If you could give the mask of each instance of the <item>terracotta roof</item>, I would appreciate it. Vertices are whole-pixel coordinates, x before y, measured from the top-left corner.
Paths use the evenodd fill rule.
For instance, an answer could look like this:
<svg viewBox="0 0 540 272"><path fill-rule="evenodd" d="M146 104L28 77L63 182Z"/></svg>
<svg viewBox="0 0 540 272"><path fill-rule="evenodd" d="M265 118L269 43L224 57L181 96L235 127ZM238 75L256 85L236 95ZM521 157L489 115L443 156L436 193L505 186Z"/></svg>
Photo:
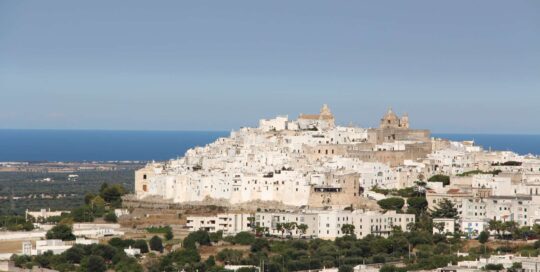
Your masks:
<svg viewBox="0 0 540 272"><path fill-rule="evenodd" d="M449 189L447 192L447 194L454 194L459 193L460 190L458 189Z"/></svg>

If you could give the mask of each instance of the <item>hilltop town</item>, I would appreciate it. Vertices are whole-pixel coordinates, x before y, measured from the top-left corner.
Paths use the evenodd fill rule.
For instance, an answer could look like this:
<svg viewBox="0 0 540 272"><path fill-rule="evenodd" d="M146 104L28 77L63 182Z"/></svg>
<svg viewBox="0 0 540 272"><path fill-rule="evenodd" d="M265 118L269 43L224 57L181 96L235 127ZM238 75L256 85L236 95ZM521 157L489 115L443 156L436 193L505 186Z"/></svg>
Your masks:
<svg viewBox="0 0 540 272"><path fill-rule="evenodd" d="M334 116L327 105L323 105L319 114L300 114L296 120L291 120L286 116L279 116L273 119L260 119L258 128L243 128L204 147L196 147L187 151L184 157L161 163L151 163L135 173L135 192L138 200L161 199L176 203L211 203L217 201L223 205L241 205L247 203L254 210L258 208L272 209L282 204L292 210L299 208L314 213L342 212L346 208L378 211L378 206L373 207L372 202L387 198L386 192L415 187L424 190L429 208L433 211L443 199L452 199L458 210L460 220L455 222L463 232L476 236L486 227L489 220L514 221L524 226L532 226L540 221L540 197L537 192L540 185L540 158L532 155L524 156L508 151L488 151L470 141L458 142L430 137L430 130L411 128L408 115L399 116L390 109L381 117L379 128L367 128L340 126L336 125ZM341 237L339 223L335 222L331 237Z"/></svg>
<svg viewBox="0 0 540 272"><path fill-rule="evenodd" d="M393 189L410 186L422 176L429 176L433 171L424 160L432 153L434 143L428 130L417 130L409 128L408 116L399 117L390 110L382 117L380 128L370 129L336 126L334 116L325 104L319 114L301 114L297 120L290 121L286 115L267 120L260 120L258 128L244 128L232 132L229 138L222 138L204 147L196 147L186 152L185 157L162 163L152 163L135 173L135 190L138 197L157 196L177 202L202 201L206 199L219 199L233 204L254 201L275 201L294 206L324 207L328 206L339 207L360 204L364 193L374 187ZM441 149L444 142L440 141Z"/></svg>

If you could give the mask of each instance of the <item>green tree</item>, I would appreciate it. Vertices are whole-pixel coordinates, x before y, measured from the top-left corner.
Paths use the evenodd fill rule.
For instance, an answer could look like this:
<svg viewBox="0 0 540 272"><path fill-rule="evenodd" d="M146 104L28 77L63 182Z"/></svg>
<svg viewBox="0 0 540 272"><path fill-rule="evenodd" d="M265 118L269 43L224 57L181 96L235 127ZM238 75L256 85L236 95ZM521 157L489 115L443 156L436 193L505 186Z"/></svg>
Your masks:
<svg viewBox="0 0 540 272"><path fill-rule="evenodd" d="M211 245L211 241L208 232L201 230L189 233L187 237L183 240L183 246L184 248L195 249L197 248L197 244L200 245Z"/></svg>
<svg viewBox="0 0 540 272"><path fill-rule="evenodd" d="M139 240L134 241L133 245L132 246L133 248L137 248L140 249L142 254L144 254L149 252L148 244L147 244L146 240L139 239Z"/></svg>
<svg viewBox="0 0 540 272"><path fill-rule="evenodd" d="M478 239L478 241L483 245L484 249L484 255L486 252L486 248L485 243L488 241L489 237L489 233L485 231L483 231L479 234Z"/></svg>
<svg viewBox="0 0 540 272"><path fill-rule="evenodd" d="M104 217L104 219L106 222L115 223L117 222L117 218L116 214L112 211L110 212L108 212Z"/></svg>
<svg viewBox="0 0 540 272"><path fill-rule="evenodd" d="M340 267L339 265L338 272L353 272L354 270L352 266L348 265L341 265Z"/></svg>
<svg viewBox="0 0 540 272"><path fill-rule="evenodd" d="M71 214L75 222L92 222L94 219L94 214L93 209L89 206L81 206L81 207L74 209Z"/></svg>
<svg viewBox="0 0 540 272"><path fill-rule="evenodd" d="M66 260L72 263L80 263L86 253L83 245L74 245L74 246L68 249L64 254L66 258Z"/></svg>
<svg viewBox="0 0 540 272"><path fill-rule="evenodd" d="M383 265L379 271L382 272L396 272L399 270L393 265L384 265L384 267Z"/></svg>
<svg viewBox="0 0 540 272"><path fill-rule="evenodd" d="M92 193L86 193L84 199L84 201L86 205L90 205L92 200L93 199L97 196L96 195Z"/></svg>
<svg viewBox="0 0 540 272"><path fill-rule="evenodd" d="M494 271L499 271L504 269L503 265L501 264L488 264L487 265L486 264L484 268L485 270Z"/></svg>
<svg viewBox="0 0 540 272"><path fill-rule="evenodd" d="M209 233L209 237L212 243L213 241L214 243L219 241L223 239L223 231L220 230L216 232Z"/></svg>
<svg viewBox="0 0 540 272"><path fill-rule="evenodd" d="M417 197L411 197L407 199L408 208L407 212L409 213L413 213L417 215L421 214L421 213L425 212L428 206L428 203L425 197L421 196Z"/></svg>
<svg viewBox="0 0 540 272"><path fill-rule="evenodd" d="M210 268L215 266L216 265L215 258L213 255L210 255L205 262L206 267Z"/></svg>
<svg viewBox="0 0 540 272"><path fill-rule="evenodd" d="M144 271L141 265L133 258L124 258L115 264L114 269L117 272L142 272Z"/></svg>
<svg viewBox="0 0 540 272"><path fill-rule="evenodd" d="M439 235L440 234L444 234L443 232L445 227L445 223L443 222L439 222L437 223L433 223L433 227L438 230Z"/></svg>
<svg viewBox="0 0 540 272"><path fill-rule="evenodd" d="M246 219L249 221L249 225L253 232L254 230L255 232L256 226L257 228L255 221L255 217L251 216Z"/></svg>
<svg viewBox="0 0 540 272"><path fill-rule="evenodd" d="M510 268L509 267L508 272L515 272L522 271L522 263L518 262L514 262Z"/></svg>
<svg viewBox="0 0 540 272"><path fill-rule="evenodd" d="M504 231L509 233L510 234L506 237L519 237L519 230L518 223L514 221L507 221L503 223L503 229Z"/></svg>
<svg viewBox="0 0 540 272"><path fill-rule="evenodd" d="M85 257L81 263L81 269L82 271L93 272L103 272L107 270L104 259L100 256L92 255L88 257Z"/></svg>
<svg viewBox="0 0 540 272"><path fill-rule="evenodd" d="M283 228L285 229L289 236L292 236L292 230L295 228L296 224L297 223L291 222L287 222L282 224Z"/></svg>
<svg viewBox="0 0 540 272"><path fill-rule="evenodd" d="M93 213L93 215L98 217L103 215L105 212L105 205L106 205L105 201L102 197L98 196L95 196L90 202L90 204L88 205L91 209Z"/></svg>
<svg viewBox="0 0 540 272"><path fill-rule="evenodd" d="M50 230L46 233L46 238L49 239L74 240L75 240L75 236L73 235L71 226L62 224L60 224L55 226Z"/></svg>
<svg viewBox="0 0 540 272"><path fill-rule="evenodd" d="M498 237L501 238L501 234L500 234L503 228L503 225L501 221L495 220L490 220L488 223L488 229L496 232Z"/></svg>
<svg viewBox="0 0 540 272"><path fill-rule="evenodd" d="M428 181L433 182L442 182L444 186L446 186L450 184L450 177L446 175L438 174L429 178Z"/></svg>
<svg viewBox="0 0 540 272"><path fill-rule="evenodd" d="M343 234L348 235L353 235L355 230L355 226L351 224L344 224L341 226L341 230Z"/></svg>
<svg viewBox="0 0 540 272"><path fill-rule="evenodd" d="M283 226L283 224L285 223L276 223L276 230L280 231L281 233L282 238L281 236L282 240L285 232L284 224Z"/></svg>
<svg viewBox="0 0 540 272"><path fill-rule="evenodd" d="M30 265L32 260L31 256L25 255L19 255L13 254L10 258L11 261L13 261L16 267L25 267L27 263L30 263Z"/></svg>
<svg viewBox="0 0 540 272"><path fill-rule="evenodd" d="M438 204L435 210L432 211L432 217L437 218L450 218L457 219L458 217L458 212L453 202L448 199L444 198Z"/></svg>
<svg viewBox="0 0 540 272"><path fill-rule="evenodd" d="M264 250L270 250L270 246L268 240L264 239L256 239L251 245L251 252L260 252Z"/></svg>
<svg viewBox="0 0 540 272"><path fill-rule="evenodd" d="M161 238L157 236L153 236L150 240L149 242L150 246L150 249L156 251L163 252L163 245L162 240Z"/></svg>
<svg viewBox="0 0 540 272"><path fill-rule="evenodd" d="M256 272L259 270L254 267L242 267L237 270L235 271L238 272Z"/></svg>
<svg viewBox="0 0 540 272"><path fill-rule="evenodd" d="M217 255L216 256L217 260L229 264L234 264L232 265L240 264L242 259L243 253L242 251L233 249L226 248L220 251L219 251Z"/></svg>
<svg viewBox="0 0 540 272"><path fill-rule="evenodd" d="M194 267L199 264L201 258L196 249L183 249L181 250L174 251L164 256L159 266L159 271L178 271L183 269L187 271L191 271L200 270Z"/></svg>
<svg viewBox="0 0 540 272"><path fill-rule="evenodd" d="M391 197L389 198L388 198L380 200L377 202L379 206L383 209L388 210L397 210L395 211L402 210L400 209L404 206L404 202L403 198L397 197Z"/></svg>
<svg viewBox="0 0 540 272"><path fill-rule="evenodd" d="M246 245L250 245L251 244L255 241L255 237L252 233L248 232L238 232L234 237L234 242L238 244Z"/></svg>
<svg viewBox="0 0 540 272"><path fill-rule="evenodd" d="M174 237L174 233L173 235L172 229L169 228L169 230L168 228L165 234L165 239L168 240L172 240Z"/></svg>
<svg viewBox="0 0 540 272"><path fill-rule="evenodd" d="M297 227L298 230L300 230L301 234L304 235L306 234L308 227L308 225L306 224L299 224Z"/></svg>
<svg viewBox="0 0 540 272"><path fill-rule="evenodd" d="M121 198L126 192L125 188L121 185L119 184L109 185L105 183L101 187L100 191L100 195L105 201L106 202L111 204L111 206L116 207L120 207L121 205Z"/></svg>

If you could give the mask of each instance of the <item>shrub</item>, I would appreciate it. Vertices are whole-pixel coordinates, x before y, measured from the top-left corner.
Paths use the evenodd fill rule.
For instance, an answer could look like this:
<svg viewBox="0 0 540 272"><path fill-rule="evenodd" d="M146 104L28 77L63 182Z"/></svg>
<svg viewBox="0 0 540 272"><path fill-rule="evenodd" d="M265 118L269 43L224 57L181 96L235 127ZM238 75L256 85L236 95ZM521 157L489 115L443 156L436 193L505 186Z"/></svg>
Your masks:
<svg viewBox="0 0 540 272"><path fill-rule="evenodd" d="M232 264L240 264L242 259L243 253L242 251L226 248L222 250L216 255L217 260L218 260L225 263Z"/></svg>
<svg viewBox="0 0 540 272"><path fill-rule="evenodd" d="M104 219L106 222L115 223L117 222L117 217L115 213L114 212L111 212L107 213L104 217Z"/></svg>
<svg viewBox="0 0 540 272"><path fill-rule="evenodd" d="M388 210L401 210L401 209L404 205L404 201L402 198L396 197L390 197L392 198L388 198L380 200L377 202L379 206L383 209Z"/></svg>
<svg viewBox="0 0 540 272"><path fill-rule="evenodd" d="M49 239L74 240L75 240L75 236L73 235L71 226L62 224L60 224L55 226L50 230L46 233L46 238Z"/></svg>
<svg viewBox="0 0 540 272"><path fill-rule="evenodd" d="M209 234L210 240L215 243L215 242L219 242L218 241L223 239L223 230L222 232L221 230L216 232L210 233Z"/></svg>
<svg viewBox="0 0 540 272"><path fill-rule="evenodd" d="M150 249L156 251L162 252L163 251L163 247L162 240L161 238L157 236L153 236L150 240L149 245L150 243Z"/></svg>
<svg viewBox="0 0 540 272"><path fill-rule="evenodd" d="M103 257L93 255L88 257L84 258L81 264L82 271L103 272L107 269Z"/></svg>
<svg viewBox="0 0 540 272"><path fill-rule="evenodd" d="M145 240L139 239L141 240L136 240L132 246L132 247L140 249L142 254L150 252L149 251L149 250L147 242Z"/></svg>
<svg viewBox="0 0 540 272"><path fill-rule="evenodd" d="M259 252L265 250L269 250L270 248L270 246L268 240L264 239L256 239L251 245L251 251L254 252Z"/></svg>
<svg viewBox="0 0 540 272"><path fill-rule="evenodd" d="M185 238L183 242L183 246L184 248L195 249L197 246L197 244L202 245L211 245L210 237L209 236L208 232L202 230L198 230L200 231L192 232Z"/></svg>
<svg viewBox="0 0 540 272"><path fill-rule="evenodd" d="M385 263L386 261L385 257L381 255L374 255L372 259L374 263Z"/></svg>
<svg viewBox="0 0 540 272"><path fill-rule="evenodd" d="M174 237L174 235L171 229L170 230L169 228L165 234L165 239L168 240L172 240Z"/></svg>
<svg viewBox="0 0 540 272"><path fill-rule="evenodd" d="M429 178L428 181L433 182L442 182L444 186L449 185L450 183L450 177L446 175L438 174L439 175L435 175Z"/></svg>
<svg viewBox="0 0 540 272"><path fill-rule="evenodd" d="M354 270L352 266L348 265L342 265L338 268L338 272L353 272Z"/></svg>
<svg viewBox="0 0 540 272"><path fill-rule="evenodd" d="M502 264L488 264L483 268L486 270L497 270L495 271L503 270L504 268Z"/></svg>
<svg viewBox="0 0 540 272"><path fill-rule="evenodd" d="M244 245L248 245L252 244L255 240L255 236L251 233L247 232L240 232L236 234L234 238L235 243Z"/></svg>

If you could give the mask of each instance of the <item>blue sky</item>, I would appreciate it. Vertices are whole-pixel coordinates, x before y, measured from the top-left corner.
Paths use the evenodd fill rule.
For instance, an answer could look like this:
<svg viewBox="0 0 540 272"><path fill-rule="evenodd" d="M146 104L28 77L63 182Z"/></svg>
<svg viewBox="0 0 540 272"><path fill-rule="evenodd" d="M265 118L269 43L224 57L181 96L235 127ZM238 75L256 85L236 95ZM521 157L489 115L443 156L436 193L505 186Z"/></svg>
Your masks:
<svg viewBox="0 0 540 272"><path fill-rule="evenodd" d="M258 1L20 1L0 1L0 128L116 129L159 130L227 130L246 125L255 125L259 118L283 114L295 117L300 113L317 112L323 103L329 104L341 124L352 123L367 127L375 125L390 105L398 113L409 112L412 127L432 129L437 132L496 133L540 133L540 1L530 1Z"/></svg>

